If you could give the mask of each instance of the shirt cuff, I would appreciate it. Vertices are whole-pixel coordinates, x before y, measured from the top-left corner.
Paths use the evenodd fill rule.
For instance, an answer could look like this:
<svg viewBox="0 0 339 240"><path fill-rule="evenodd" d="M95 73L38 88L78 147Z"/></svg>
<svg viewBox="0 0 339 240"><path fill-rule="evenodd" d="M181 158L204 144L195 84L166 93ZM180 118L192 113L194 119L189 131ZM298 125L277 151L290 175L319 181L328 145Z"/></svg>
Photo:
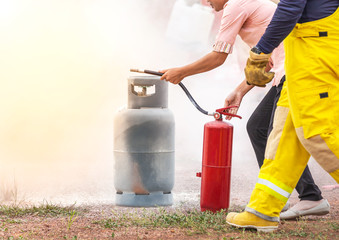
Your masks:
<svg viewBox="0 0 339 240"><path fill-rule="evenodd" d="M233 47L233 45L229 43L221 41L217 41L213 46L213 51L218 52L229 53L227 54L232 53Z"/></svg>

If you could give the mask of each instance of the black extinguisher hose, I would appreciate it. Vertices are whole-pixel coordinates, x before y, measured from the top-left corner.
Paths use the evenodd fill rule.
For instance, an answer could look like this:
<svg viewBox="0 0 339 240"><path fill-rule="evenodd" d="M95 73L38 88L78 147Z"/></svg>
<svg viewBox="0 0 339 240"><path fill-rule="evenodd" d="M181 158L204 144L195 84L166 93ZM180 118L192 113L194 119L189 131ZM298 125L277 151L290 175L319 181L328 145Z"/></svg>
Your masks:
<svg viewBox="0 0 339 240"><path fill-rule="evenodd" d="M184 84L180 82L178 85L180 86L187 96L194 106L202 113L206 115L212 115L215 113L210 113L207 111L201 108L184 85ZM144 70L134 69L130 69L131 72L134 72L145 73L153 75L161 76L164 74L162 73L150 70Z"/></svg>

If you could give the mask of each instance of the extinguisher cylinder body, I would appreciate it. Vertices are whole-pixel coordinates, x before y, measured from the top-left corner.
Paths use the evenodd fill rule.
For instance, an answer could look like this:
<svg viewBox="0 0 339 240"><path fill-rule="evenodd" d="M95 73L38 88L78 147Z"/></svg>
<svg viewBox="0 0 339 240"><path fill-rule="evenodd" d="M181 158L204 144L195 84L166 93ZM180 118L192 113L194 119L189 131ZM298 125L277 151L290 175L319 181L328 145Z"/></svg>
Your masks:
<svg viewBox="0 0 339 240"><path fill-rule="evenodd" d="M223 209L227 210L229 207L231 175L232 147L233 131L233 127L230 123L224 122L221 120L217 120L205 124L204 129L203 152L201 182L201 199L200 203L202 211L210 210L208 211L216 212Z"/></svg>

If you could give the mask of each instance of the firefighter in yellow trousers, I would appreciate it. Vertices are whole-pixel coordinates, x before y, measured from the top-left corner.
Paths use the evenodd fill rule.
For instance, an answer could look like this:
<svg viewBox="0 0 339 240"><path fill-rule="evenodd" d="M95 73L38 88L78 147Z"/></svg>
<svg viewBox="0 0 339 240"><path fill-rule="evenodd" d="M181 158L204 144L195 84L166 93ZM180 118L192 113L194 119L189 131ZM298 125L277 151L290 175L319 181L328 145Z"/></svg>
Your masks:
<svg viewBox="0 0 339 240"><path fill-rule="evenodd" d="M263 86L272 78L271 73L264 72L265 66L273 49L285 38L284 44L286 56L285 60L286 80L274 117L273 129L269 136L265 154L265 160L260 172L249 203L243 213L229 213L226 220L230 224L237 227L254 228L260 231L272 231L278 228L279 214L287 201L307 164L310 155L339 183L339 32L339 1L317 0L281 0L268 28L256 47L252 47L245 71L246 77L249 84Z"/></svg>

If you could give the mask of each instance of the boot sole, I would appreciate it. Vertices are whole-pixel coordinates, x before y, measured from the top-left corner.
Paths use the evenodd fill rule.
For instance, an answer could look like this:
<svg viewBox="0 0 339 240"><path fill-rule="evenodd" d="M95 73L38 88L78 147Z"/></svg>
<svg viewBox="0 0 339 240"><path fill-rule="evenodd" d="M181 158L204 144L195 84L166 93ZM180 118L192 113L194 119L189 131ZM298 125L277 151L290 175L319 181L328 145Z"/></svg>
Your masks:
<svg viewBox="0 0 339 240"><path fill-rule="evenodd" d="M278 229L278 226L262 226L260 227L252 225L239 225L225 221L229 224L235 227L240 228L246 228L255 229L259 232L268 232L266 233L272 232Z"/></svg>

